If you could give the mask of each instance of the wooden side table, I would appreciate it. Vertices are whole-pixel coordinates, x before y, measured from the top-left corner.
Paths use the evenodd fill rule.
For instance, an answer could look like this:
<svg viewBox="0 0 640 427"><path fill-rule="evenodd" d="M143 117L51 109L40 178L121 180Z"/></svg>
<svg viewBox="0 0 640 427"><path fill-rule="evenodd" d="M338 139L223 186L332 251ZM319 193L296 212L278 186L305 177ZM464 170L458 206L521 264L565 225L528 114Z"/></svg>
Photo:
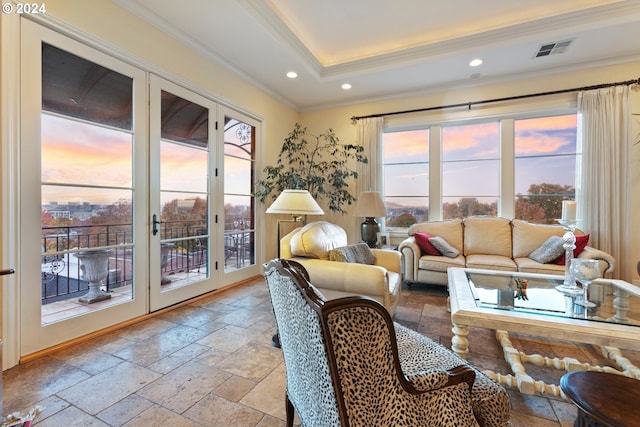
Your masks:
<svg viewBox="0 0 640 427"><path fill-rule="evenodd" d="M573 427L640 427L640 381L632 378L610 373L591 371L577 371L566 374L561 378L560 387L565 394L578 408L578 416Z"/></svg>

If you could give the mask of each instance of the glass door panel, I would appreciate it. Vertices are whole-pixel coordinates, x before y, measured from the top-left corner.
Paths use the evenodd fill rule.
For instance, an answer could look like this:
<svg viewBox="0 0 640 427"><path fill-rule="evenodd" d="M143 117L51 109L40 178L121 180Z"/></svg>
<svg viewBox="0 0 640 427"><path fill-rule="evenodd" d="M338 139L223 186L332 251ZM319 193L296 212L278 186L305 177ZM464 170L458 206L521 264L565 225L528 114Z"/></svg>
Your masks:
<svg viewBox="0 0 640 427"><path fill-rule="evenodd" d="M133 236L133 126L132 110L133 79L49 44L42 43L42 109L40 117L41 136L40 141L41 210L42 325L56 322L133 298L132 288L133 274L131 267L134 247ZM97 268L98 253L104 253L103 261ZM90 278L89 269L94 269L96 277Z"/></svg>
<svg viewBox="0 0 640 427"><path fill-rule="evenodd" d="M210 210L210 180L213 160L211 148L215 123L215 104L208 100L153 75L151 85L151 155L157 162L152 161L150 181L152 185L151 203L152 219L151 254L153 262L151 266L151 308L156 310L214 289L210 266L211 254Z"/></svg>
<svg viewBox="0 0 640 427"><path fill-rule="evenodd" d="M224 270L226 275L241 270L254 268L256 264L256 252L255 235L256 231L255 216L255 204L253 195L254 171L254 159L256 135L256 126L245 121L225 115L224 124Z"/></svg>

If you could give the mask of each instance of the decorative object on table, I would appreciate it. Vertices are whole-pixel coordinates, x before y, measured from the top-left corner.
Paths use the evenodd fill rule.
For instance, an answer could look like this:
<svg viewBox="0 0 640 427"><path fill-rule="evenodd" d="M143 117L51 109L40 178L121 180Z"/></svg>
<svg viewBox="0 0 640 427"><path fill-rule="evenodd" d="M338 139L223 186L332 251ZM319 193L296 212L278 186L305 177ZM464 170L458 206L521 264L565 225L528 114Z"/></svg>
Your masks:
<svg viewBox="0 0 640 427"><path fill-rule="evenodd" d="M306 189L316 201L325 202L329 210L336 213L346 213L345 206L353 203L357 200L349 191L350 181L358 178L357 163L368 163L367 157L363 154L364 150L363 146L352 144L341 144L338 138L331 129L322 134L316 136L307 132L307 128L296 123L294 128L285 140L282 146L275 166L266 166L264 170L266 177L256 182L255 191L256 198L263 203L270 197L273 201L286 189Z"/></svg>
<svg viewBox="0 0 640 427"><path fill-rule="evenodd" d="M557 290L564 293L579 293L582 291L577 286L570 268L571 262L576 244L576 238L574 233L577 223L575 219L575 208L572 215L572 210L565 211L565 201L563 201L563 217L569 218L573 215L573 219L558 219L556 220L563 228L565 232L562 238L565 251L565 274L563 284L556 287Z"/></svg>
<svg viewBox="0 0 640 427"><path fill-rule="evenodd" d="M280 228L282 222L303 222L302 215L323 215L324 211L320 207L309 192L306 190L295 190L287 189L282 191L275 201L266 211L267 214L287 214L291 215L291 219L279 219L277 223L277 235L276 239L277 249L277 257L280 258Z"/></svg>
<svg viewBox="0 0 640 427"><path fill-rule="evenodd" d="M528 282L526 279L518 278L514 278L514 280L516 284L516 293L515 298L519 300L528 300L527 293L527 288Z"/></svg>
<svg viewBox="0 0 640 427"><path fill-rule="evenodd" d="M386 217L386 209L379 192L371 191L362 191L358 198L354 216L359 217L365 217L365 221L361 225L361 236L363 241L373 248L377 247L378 243L378 234L380 231L380 227L374 218L381 217Z"/></svg>
<svg viewBox="0 0 640 427"><path fill-rule="evenodd" d="M576 201L564 200L562 203L562 208L561 221L576 221Z"/></svg>
<svg viewBox="0 0 640 427"><path fill-rule="evenodd" d="M582 285L582 289L584 296L582 301L576 301L576 304L586 307L595 307L596 304L589 301L588 296L588 287L593 280L600 277L600 270L598 260L574 258L571 261L570 269L575 279L579 280Z"/></svg>
<svg viewBox="0 0 640 427"><path fill-rule="evenodd" d="M377 235L377 246L378 248L382 248L389 247L391 243L390 242L390 234L387 232L378 232Z"/></svg>

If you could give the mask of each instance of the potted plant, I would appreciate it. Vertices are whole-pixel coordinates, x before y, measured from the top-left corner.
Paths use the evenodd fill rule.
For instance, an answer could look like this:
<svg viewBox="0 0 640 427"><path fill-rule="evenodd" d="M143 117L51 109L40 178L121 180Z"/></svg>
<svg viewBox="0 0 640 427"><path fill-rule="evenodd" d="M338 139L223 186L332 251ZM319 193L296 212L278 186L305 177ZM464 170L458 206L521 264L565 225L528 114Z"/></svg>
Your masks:
<svg viewBox="0 0 640 427"><path fill-rule="evenodd" d="M364 147L353 144L341 144L332 128L319 135L311 135L306 128L296 123L293 129L285 139L280 151L277 162L275 166L266 166L263 171L267 175L264 179L256 182L255 197L263 203L270 197L273 201L285 189L308 190L316 200L326 200L328 209L336 213L346 213L344 206L352 204L357 198L349 192L349 180L358 178L358 172L353 165L359 163L368 164L368 158L363 154Z"/></svg>

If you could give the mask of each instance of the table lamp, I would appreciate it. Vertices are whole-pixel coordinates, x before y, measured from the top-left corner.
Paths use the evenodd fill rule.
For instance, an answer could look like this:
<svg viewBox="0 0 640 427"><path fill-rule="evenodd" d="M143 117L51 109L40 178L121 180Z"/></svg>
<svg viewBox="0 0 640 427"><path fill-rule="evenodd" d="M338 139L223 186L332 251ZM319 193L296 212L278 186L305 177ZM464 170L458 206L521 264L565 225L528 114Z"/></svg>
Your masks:
<svg viewBox="0 0 640 427"><path fill-rule="evenodd" d="M364 191L359 194L354 215L360 217L366 217L365 221L361 225L361 230L362 240L370 247L375 248L377 245L377 234L380 230L379 224L375 220L376 217L386 217L386 209L379 192L371 191Z"/></svg>
<svg viewBox="0 0 640 427"><path fill-rule="evenodd" d="M312 196L307 190L301 190L285 189L276 199L272 205L266 211L267 214L291 214L291 219L278 219L277 224L277 237L276 241L277 247L277 257L280 258L280 228L282 222L302 222L302 215L323 215L324 213Z"/></svg>

